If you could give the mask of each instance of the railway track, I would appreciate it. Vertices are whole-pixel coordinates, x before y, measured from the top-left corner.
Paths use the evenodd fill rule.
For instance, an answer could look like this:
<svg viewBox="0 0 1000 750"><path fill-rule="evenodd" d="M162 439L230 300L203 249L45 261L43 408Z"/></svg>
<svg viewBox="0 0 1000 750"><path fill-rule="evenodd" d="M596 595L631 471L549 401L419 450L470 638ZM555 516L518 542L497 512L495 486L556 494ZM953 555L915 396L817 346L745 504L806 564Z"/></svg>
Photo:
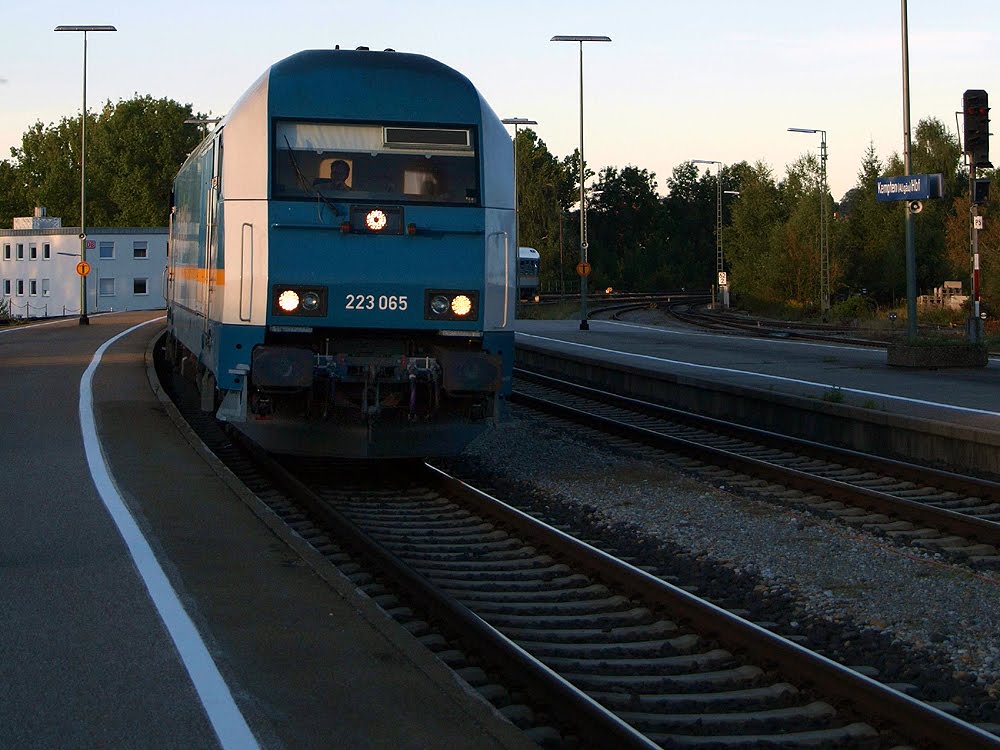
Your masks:
<svg viewBox="0 0 1000 750"><path fill-rule="evenodd" d="M476 689L546 747L851 748L938 747L997 748L1000 739L760 628L644 571L569 536L431 467L414 463L358 470L355 466L310 460L276 461L239 448L210 418L194 414L193 422L219 456L287 523ZM461 643L461 651L437 634L438 629Z"/></svg>
<svg viewBox="0 0 1000 750"><path fill-rule="evenodd" d="M516 375L514 399L523 404L672 452L683 454L696 462L686 467L704 475L717 475L720 470L745 476L750 485L765 480L773 484L765 493L839 518L846 523L983 568L1000 569L1000 484L993 482L807 441L631 399L518 369Z"/></svg>
<svg viewBox="0 0 1000 750"><path fill-rule="evenodd" d="M290 476L281 483L320 519L326 531L375 564L476 650L489 652L488 662L514 666L514 677L551 712L569 708L568 718L595 747L893 747L902 742L945 747L958 731L965 747L1000 747L1000 740L777 636L553 528L429 466L411 466L409 471L389 480L366 474L352 480L332 474L322 461L282 462Z"/></svg>

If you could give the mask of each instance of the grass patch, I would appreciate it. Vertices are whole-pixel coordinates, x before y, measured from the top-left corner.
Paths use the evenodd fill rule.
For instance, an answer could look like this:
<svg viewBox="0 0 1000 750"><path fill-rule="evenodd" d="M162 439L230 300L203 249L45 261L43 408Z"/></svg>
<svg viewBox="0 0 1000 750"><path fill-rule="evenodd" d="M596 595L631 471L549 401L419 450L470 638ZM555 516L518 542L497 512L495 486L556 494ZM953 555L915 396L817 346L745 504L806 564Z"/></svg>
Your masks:
<svg viewBox="0 0 1000 750"><path fill-rule="evenodd" d="M823 394L822 399L823 401L833 403L843 403L845 398L843 393L840 388L835 387Z"/></svg>
<svg viewBox="0 0 1000 750"><path fill-rule="evenodd" d="M516 317L522 320L565 320L578 318L580 311L580 300L567 300L553 303L518 303Z"/></svg>

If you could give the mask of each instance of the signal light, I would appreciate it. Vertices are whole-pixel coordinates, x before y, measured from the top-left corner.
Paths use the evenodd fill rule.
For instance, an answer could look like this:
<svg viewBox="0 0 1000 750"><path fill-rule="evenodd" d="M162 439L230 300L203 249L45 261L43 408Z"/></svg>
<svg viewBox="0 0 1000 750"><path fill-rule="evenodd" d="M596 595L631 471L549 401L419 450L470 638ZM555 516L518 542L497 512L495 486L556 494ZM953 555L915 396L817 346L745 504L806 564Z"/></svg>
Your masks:
<svg viewBox="0 0 1000 750"><path fill-rule="evenodd" d="M990 183L990 179L976 179L974 186L974 195L973 202L978 205L988 202L989 197Z"/></svg>
<svg viewBox="0 0 1000 750"><path fill-rule="evenodd" d="M964 129L965 152L969 154L971 162L977 167L992 167L989 158L989 116L988 93L984 90L966 90L963 95Z"/></svg>

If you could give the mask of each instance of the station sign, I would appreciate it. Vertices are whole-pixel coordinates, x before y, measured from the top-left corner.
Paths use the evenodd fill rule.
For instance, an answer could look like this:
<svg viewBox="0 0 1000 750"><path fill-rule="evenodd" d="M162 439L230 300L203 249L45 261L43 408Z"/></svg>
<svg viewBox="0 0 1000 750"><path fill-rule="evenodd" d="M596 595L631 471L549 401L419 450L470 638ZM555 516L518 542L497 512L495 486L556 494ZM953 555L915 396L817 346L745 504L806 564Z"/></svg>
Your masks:
<svg viewBox="0 0 1000 750"><path fill-rule="evenodd" d="M78 275L86 277L90 273L91 267L89 263L85 261L82 261L77 264L76 269Z"/></svg>
<svg viewBox="0 0 1000 750"><path fill-rule="evenodd" d="M941 174L916 174L907 176L876 178L876 198L878 202L905 201L920 200L943 197L943 180Z"/></svg>
<svg viewBox="0 0 1000 750"><path fill-rule="evenodd" d="M586 277L590 275L592 268L590 262L581 262L577 264L576 269L577 274L582 277Z"/></svg>

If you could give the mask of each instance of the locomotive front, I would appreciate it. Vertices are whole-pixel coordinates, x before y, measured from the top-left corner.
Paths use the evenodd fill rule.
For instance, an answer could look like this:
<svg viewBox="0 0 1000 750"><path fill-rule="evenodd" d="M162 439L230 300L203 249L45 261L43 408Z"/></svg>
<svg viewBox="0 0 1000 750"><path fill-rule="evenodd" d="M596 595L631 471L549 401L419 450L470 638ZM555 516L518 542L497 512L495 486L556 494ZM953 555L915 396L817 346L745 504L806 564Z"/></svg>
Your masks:
<svg viewBox="0 0 1000 750"><path fill-rule="evenodd" d="M496 116L465 77L429 58L396 52L306 51L275 65L222 127L219 265L224 267L217 341L218 414L271 451L300 454L377 457L454 455L500 415L511 378L516 271L511 140ZM260 137L267 139L266 164L260 164Z"/></svg>

